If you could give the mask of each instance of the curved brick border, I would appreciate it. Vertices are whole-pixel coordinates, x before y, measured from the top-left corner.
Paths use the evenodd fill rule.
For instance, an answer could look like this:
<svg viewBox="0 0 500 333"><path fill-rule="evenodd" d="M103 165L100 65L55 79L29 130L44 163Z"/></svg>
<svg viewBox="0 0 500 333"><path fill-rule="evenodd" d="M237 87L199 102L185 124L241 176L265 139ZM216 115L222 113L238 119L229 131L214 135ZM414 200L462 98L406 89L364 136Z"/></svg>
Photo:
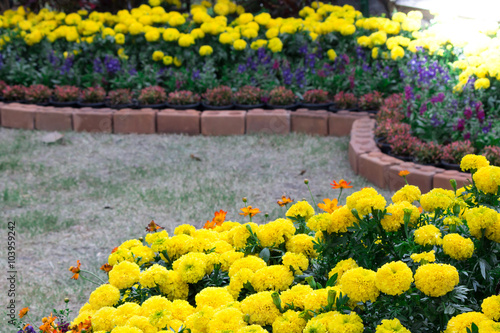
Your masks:
<svg viewBox="0 0 500 333"><path fill-rule="evenodd" d="M161 110L145 109L138 110L132 109L115 110L107 108L102 109L82 108L57 108L15 103L0 103L0 124L4 127L33 130L56 131L69 131L103 133L138 134L152 134L156 133L219 136L224 135L239 135L255 133L283 134L294 132L323 136L344 136L349 135L351 127L355 120L369 115L365 112L358 112L340 111L336 113L330 113L325 110L313 111L302 109L292 112L285 110L271 110L255 109L247 111L234 110L230 111L206 111L165 109Z"/></svg>
<svg viewBox="0 0 500 333"><path fill-rule="evenodd" d="M470 174L466 173L417 164L403 161L382 153L376 145L374 139L375 120L366 117L361 119L355 120L352 126L348 155L350 164L354 172L361 175L377 186L395 191L405 185L404 179L397 174L402 170L407 170L411 173L407 176L408 183L419 187L424 194L434 188L452 189L449 180L456 179L458 188L466 185L470 179Z"/></svg>

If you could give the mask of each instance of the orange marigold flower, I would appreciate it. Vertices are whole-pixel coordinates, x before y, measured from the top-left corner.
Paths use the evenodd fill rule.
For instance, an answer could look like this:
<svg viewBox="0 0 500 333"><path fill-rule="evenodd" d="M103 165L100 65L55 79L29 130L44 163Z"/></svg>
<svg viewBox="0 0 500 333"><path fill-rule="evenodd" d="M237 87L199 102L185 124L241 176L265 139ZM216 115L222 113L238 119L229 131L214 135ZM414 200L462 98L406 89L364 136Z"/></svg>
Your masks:
<svg viewBox="0 0 500 333"><path fill-rule="evenodd" d="M333 183L329 184L332 186L332 189L338 189L340 188L345 189L352 188L354 187L349 184L352 182L346 182L345 180L341 179L338 183L334 180L333 179Z"/></svg>
<svg viewBox="0 0 500 333"><path fill-rule="evenodd" d="M155 232L162 229L165 229L157 224L152 220L148 225L146 228L146 231L149 232Z"/></svg>
<svg viewBox="0 0 500 333"><path fill-rule="evenodd" d="M342 207L343 206L338 206L338 200L336 199L331 200L328 198L323 199L324 203L319 203L318 206L319 208L328 213L332 213L336 210Z"/></svg>
<svg viewBox="0 0 500 333"><path fill-rule="evenodd" d="M399 172L399 176L404 177L410 174L411 173L407 170L402 170Z"/></svg>
<svg viewBox="0 0 500 333"><path fill-rule="evenodd" d="M282 207L288 204L289 203L293 202L293 201L290 197L286 197L284 194L281 198L281 202L279 199L277 202L280 207Z"/></svg>
<svg viewBox="0 0 500 333"><path fill-rule="evenodd" d="M257 208L252 208L252 206L250 205L244 208L242 208L240 209L244 212L242 213L240 213L240 215L253 217L254 216L259 213L260 213L260 210Z"/></svg>
<svg viewBox="0 0 500 333"><path fill-rule="evenodd" d="M79 278L80 268L81 264L79 260L77 260L77 265L76 267L72 266L69 268L69 272L70 270L74 275L70 278L77 280Z"/></svg>
<svg viewBox="0 0 500 333"><path fill-rule="evenodd" d="M53 332L54 330L53 323L57 317L53 316L52 313L51 314L48 318L46 317L45 316L42 320L43 323L39 328L42 332L46 333Z"/></svg>
<svg viewBox="0 0 500 333"><path fill-rule="evenodd" d="M107 273L113 269L113 266L107 263L104 264L99 268L103 271Z"/></svg>
<svg viewBox="0 0 500 333"><path fill-rule="evenodd" d="M19 318L23 318L29 311L29 309L30 308L26 307L22 309L21 309L19 313Z"/></svg>

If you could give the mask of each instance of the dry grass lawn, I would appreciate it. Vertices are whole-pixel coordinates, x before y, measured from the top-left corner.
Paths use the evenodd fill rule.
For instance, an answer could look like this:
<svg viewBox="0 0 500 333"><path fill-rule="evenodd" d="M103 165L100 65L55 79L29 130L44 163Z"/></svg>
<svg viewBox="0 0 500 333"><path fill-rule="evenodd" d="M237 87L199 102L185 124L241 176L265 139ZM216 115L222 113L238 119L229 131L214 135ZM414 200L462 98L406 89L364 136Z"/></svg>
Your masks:
<svg viewBox="0 0 500 333"><path fill-rule="evenodd" d="M7 221L17 221L17 310L29 305L32 319L50 314L53 308L64 308L64 297L70 298L70 308L77 310L87 299L94 286L87 282L70 280L68 267L80 260L83 268L100 274L99 267L106 262L111 249L125 240L142 236L147 223L154 220L171 232L178 224L189 223L201 228L205 221L212 218L214 211L221 209L228 211L227 220L247 222L238 213L242 206L241 197L247 197L250 204L269 214L274 219L285 214L275 202L285 193L296 200L311 199L303 180L308 177L316 203L327 197L335 198L339 190L332 190L329 184L332 180L346 179L352 181L353 189L346 194L371 184L352 173L347 160L348 138L316 137L295 134L284 136L198 137L150 135L107 135L66 133L62 143L48 144L41 142L41 137L47 133L4 129L0 127L0 212L2 223L2 245L7 236ZM1 260L0 269L6 271L6 259ZM6 293L1 293L2 304L7 304ZM390 192L377 189L383 196L390 197ZM253 219L261 223L265 217L261 214ZM6 258L6 247L2 246L0 253ZM2 326L0 330L8 332L11 327Z"/></svg>

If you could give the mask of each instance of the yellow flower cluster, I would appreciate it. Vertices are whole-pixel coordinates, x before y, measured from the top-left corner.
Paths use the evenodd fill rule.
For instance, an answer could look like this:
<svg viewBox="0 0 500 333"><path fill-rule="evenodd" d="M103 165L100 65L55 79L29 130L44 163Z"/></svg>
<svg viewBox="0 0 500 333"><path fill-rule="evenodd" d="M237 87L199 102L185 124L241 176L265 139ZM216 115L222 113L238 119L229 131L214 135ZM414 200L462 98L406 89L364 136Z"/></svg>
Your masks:
<svg viewBox="0 0 500 333"><path fill-rule="evenodd" d="M421 196L420 203L423 209L429 212L433 212L438 209L445 210L454 204L455 195L452 190L447 190L439 188L436 188Z"/></svg>
<svg viewBox="0 0 500 333"><path fill-rule="evenodd" d="M414 234L415 242L416 243L423 246L430 245L441 245L443 241L441 231L436 226L432 225L426 225L417 229Z"/></svg>
<svg viewBox="0 0 500 333"><path fill-rule="evenodd" d="M459 277L457 269L453 266L446 264L427 264L419 267L416 272L414 277L415 281L415 286L427 296L438 297L442 296L453 290L455 286L459 283Z"/></svg>
<svg viewBox="0 0 500 333"><path fill-rule="evenodd" d="M436 251L432 250L428 252L424 252L417 254L412 254L410 257L414 262L419 263L423 262L427 263L431 263L435 261L436 260L435 256L435 252Z"/></svg>
<svg viewBox="0 0 500 333"><path fill-rule="evenodd" d="M345 272L340 280L340 284L343 292L345 292L351 301L355 303L368 301L375 302L380 292L375 283L376 278L376 274L374 271L365 269L360 267L349 270Z"/></svg>
<svg viewBox="0 0 500 333"><path fill-rule="evenodd" d="M409 203L420 200L421 194L421 193L420 189L416 186L407 184L402 188L395 192L395 193L391 198L394 203L398 203L404 201L408 202Z"/></svg>
<svg viewBox="0 0 500 333"><path fill-rule="evenodd" d="M387 319L382 320L380 325L377 326L375 333L391 333L395 332L402 333L412 333L407 329L405 328L397 318L395 318L391 320Z"/></svg>
<svg viewBox="0 0 500 333"><path fill-rule="evenodd" d="M387 215L381 220L381 224L385 231L389 232L393 232L397 231L404 225L404 221L405 211L408 211L410 214L410 221L409 225L415 225L420 215L418 208L414 206L407 201L402 201L397 203L389 205L387 208L387 212L391 215Z"/></svg>
<svg viewBox="0 0 500 333"><path fill-rule="evenodd" d="M489 161L484 156L480 155L468 154L462 158L460 165L460 167L463 171L472 170L477 170L483 167L485 167L489 166Z"/></svg>
<svg viewBox="0 0 500 333"><path fill-rule="evenodd" d="M347 207L351 210L356 209L359 215L362 216L370 214L374 210L383 210L386 205L386 201L384 197L377 193L376 189L370 188L363 188L362 190L354 193L347 197L346 201Z"/></svg>
<svg viewBox="0 0 500 333"><path fill-rule="evenodd" d="M377 270L375 282L377 287L380 291L389 295L400 295L405 292L409 289L413 281L413 274L410 268L406 264L401 261L391 262L384 265Z"/></svg>
<svg viewBox="0 0 500 333"><path fill-rule="evenodd" d="M474 244L470 238L465 238L457 234L449 234L443 237L443 249L444 253L448 255L452 258L458 260L465 260L469 258L473 255L474 249Z"/></svg>
<svg viewBox="0 0 500 333"><path fill-rule="evenodd" d="M298 201L298 202L294 204L287 210L286 215L288 217L290 217L298 219L303 219L307 222L314 214L314 210L312 206L306 201Z"/></svg>
<svg viewBox="0 0 500 333"><path fill-rule="evenodd" d="M487 231L486 230L497 223L499 218L499 213L492 209L484 206L468 209L465 214L465 218L471 235L479 239L483 237L482 236L483 230Z"/></svg>

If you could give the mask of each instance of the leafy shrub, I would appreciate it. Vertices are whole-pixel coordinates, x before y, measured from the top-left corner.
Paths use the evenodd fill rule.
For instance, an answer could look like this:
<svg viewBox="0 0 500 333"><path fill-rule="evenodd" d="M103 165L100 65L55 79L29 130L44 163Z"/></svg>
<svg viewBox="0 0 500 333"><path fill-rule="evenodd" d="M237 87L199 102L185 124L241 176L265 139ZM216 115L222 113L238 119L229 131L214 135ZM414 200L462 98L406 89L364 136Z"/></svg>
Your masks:
<svg viewBox="0 0 500 333"><path fill-rule="evenodd" d="M394 134L388 137L388 141L390 145L392 154L402 156L413 156L417 146L422 143L419 139L413 136L409 133L405 133L403 134Z"/></svg>
<svg viewBox="0 0 500 333"><path fill-rule="evenodd" d="M145 105L155 104L159 104L164 103L167 99L167 95L165 89L159 86L151 86L142 89L138 98L139 103Z"/></svg>
<svg viewBox="0 0 500 333"><path fill-rule="evenodd" d="M377 123L374 133L376 137L388 138L394 135L410 133L411 128L409 124L395 122L391 119L387 119L387 120Z"/></svg>
<svg viewBox="0 0 500 333"><path fill-rule="evenodd" d="M416 160L420 163L425 164L431 164L438 163L441 158L443 146L433 142L420 142L415 146L414 156Z"/></svg>
<svg viewBox="0 0 500 333"><path fill-rule="evenodd" d="M220 86L215 88L207 90L203 97L207 104L213 106L226 106L232 104L233 94L231 88L227 86Z"/></svg>
<svg viewBox="0 0 500 333"><path fill-rule="evenodd" d="M6 101L19 101L24 100L26 88L23 86L19 85L16 85L12 86L7 86L2 90L3 96Z"/></svg>
<svg viewBox="0 0 500 333"><path fill-rule="evenodd" d="M256 105L262 103L262 99L264 95L264 91L259 88L254 86L247 85L240 88L234 95L234 99L237 104L244 105Z"/></svg>
<svg viewBox="0 0 500 333"><path fill-rule="evenodd" d="M490 165L500 166L500 147L494 146L486 146L483 150L483 151L482 155L486 157L490 162Z"/></svg>
<svg viewBox="0 0 500 333"><path fill-rule="evenodd" d="M0 96L3 96L3 91L8 85L4 82L6 81L0 81Z"/></svg>
<svg viewBox="0 0 500 333"><path fill-rule="evenodd" d="M341 91L334 96L334 101L337 107L341 109L348 109L356 107L358 101L355 95L351 93L348 93Z"/></svg>
<svg viewBox="0 0 500 333"><path fill-rule="evenodd" d="M304 93L303 98L303 102L309 104L322 104L330 102L330 99L327 91L320 89L315 89L313 90L309 90Z"/></svg>
<svg viewBox="0 0 500 333"><path fill-rule="evenodd" d="M116 106L119 105L126 105L132 103L132 95L130 89L115 89L117 90L110 91L108 95L110 105Z"/></svg>
<svg viewBox="0 0 500 333"><path fill-rule="evenodd" d="M466 140L467 141L456 141L444 146L442 155L442 159L446 162L454 164L458 164L465 155L474 153L475 149L470 141Z"/></svg>
<svg viewBox="0 0 500 333"><path fill-rule="evenodd" d="M44 85L38 84L36 85L32 85L25 90L25 97L27 101L32 102L40 103L44 102L48 102L52 94L52 89Z"/></svg>
<svg viewBox="0 0 500 333"><path fill-rule="evenodd" d="M181 91L177 91L169 93L168 98L167 102L171 105L188 105L198 103L200 100L200 96L197 94L190 91L187 91L183 90Z"/></svg>
<svg viewBox="0 0 500 333"><path fill-rule="evenodd" d="M273 105L290 105L295 103L296 101L296 95L290 90L285 87L281 86L273 89L269 92L269 95L268 104Z"/></svg>
<svg viewBox="0 0 500 333"><path fill-rule="evenodd" d="M67 86L58 86L56 85L54 89L54 97L56 101L61 102L66 102L77 101L80 95L80 91L79 87L66 85Z"/></svg>
<svg viewBox="0 0 500 333"><path fill-rule="evenodd" d="M366 94L360 97L358 101L358 104L361 110L379 110L379 109L383 102L383 98L381 93L377 91L374 91L374 92Z"/></svg>
<svg viewBox="0 0 500 333"><path fill-rule="evenodd" d="M106 92L103 87L98 86L96 87L90 87L82 90L81 93L81 98L84 103L97 103L104 102L106 97Z"/></svg>

